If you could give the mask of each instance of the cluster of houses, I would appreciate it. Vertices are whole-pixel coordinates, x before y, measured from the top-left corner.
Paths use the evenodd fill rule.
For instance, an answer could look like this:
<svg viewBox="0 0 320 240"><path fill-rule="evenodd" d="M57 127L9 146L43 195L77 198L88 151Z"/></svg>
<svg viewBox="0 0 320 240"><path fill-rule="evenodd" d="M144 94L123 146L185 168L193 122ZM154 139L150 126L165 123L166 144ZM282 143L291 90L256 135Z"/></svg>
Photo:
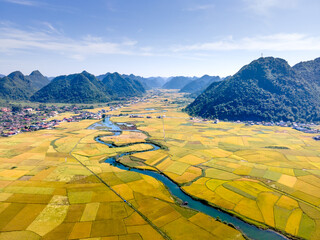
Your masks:
<svg viewBox="0 0 320 240"><path fill-rule="evenodd" d="M83 105L74 105L60 106L60 107L55 105L51 105L51 106L40 104L37 108L33 109L38 112L44 111L42 112L48 113L53 111L54 112L61 113L68 112L72 112L76 114L80 113L81 110L90 108L91 109L95 108L93 107L95 106L90 106L90 107Z"/></svg>
<svg viewBox="0 0 320 240"><path fill-rule="evenodd" d="M30 108L23 108L19 111L13 111L8 108L1 108L0 119L0 135L3 137L7 137L15 135L22 132L26 132L35 131L43 129L50 129L55 127L61 122L72 122L79 121L85 119L93 119L98 120L102 118L107 111L106 110L102 110L96 113L86 111L82 111L80 107L62 107L58 108L54 106L49 107L42 107L34 109ZM64 118L63 120L52 120L48 121L48 119L66 111L72 111L75 115L68 118Z"/></svg>
<svg viewBox="0 0 320 240"><path fill-rule="evenodd" d="M303 123L289 122L291 121L285 122L283 121L275 122L272 121L270 122L261 121L263 122L245 121L247 122L243 122L247 125L254 125L271 126L289 127L291 127L299 131L308 132L306 131L311 131L310 133L316 133L312 131L312 127L316 126L315 124L311 123L309 124ZM242 121L236 121L240 123Z"/></svg>
<svg viewBox="0 0 320 240"><path fill-rule="evenodd" d="M315 128L317 125L313 123L305 123L287 122L282 121L276 122L267 122L261 121L263 122L245 121L247 122L244 122L247 126L252 125L272 126L289 127L290 127L296 130L306 133L312 133L310 134L320 133L320 129L317 129ZM237 123L241 123L242 122L238 120Z"/></svg>
<svg viewBox="0 0 320 240"><path fill-rule="evenodd" d="M87 119L99 120L103 118L104 114L108 111L103 110L96 113L85 111L81 111L81 113L72 116L68 118L64 118L63 120L60 121L69 122L76 122Z"/></svg>
<svg viewBox="0 0 320 240"><path fill-rule="evenodd" d="M313 123L306 123L286 122L282 121L276 122L267 122L261 121L263 122L247 121L241 121L239 120L234 122L239 123L243 123L247 126L253 125L270 126L290 127L301 132L315 134L320 133L320 129L315 128L317 125ZM191 117L189 120L197 122L207 122L209 121L214 124L220 123L218 119L212 120L197 118ZM320 140L320 135L313 138L316 140Z"/></svg>
<svg viewBox="0 0 320 240"><path fill-rule="evenodd" d="M151 119L152 117L153 116L147 115L148 116L136 115L130 115L129 118L144 118ZM165 117L160 115L158 116L156 116L156 118L161 119Z"/></svg>
<svg viewBox="0 0 320 240"><path fill-rule="evenodd" d="M106 113L122 108L124 106L121 104L114 104L110 106L108 110L103 109L95 113L83 110L88 108L93 109L93 106L89 107L84 105L83 106L75 105L71 105L61 106L40 104L37 108L26 107L16 106L8 107L4 107L0 108L0 136L4 137L8 137L19 133L24 132L36 131L42 129L48 129L52 128L56 126L61 122L74 122L79 121L85 119L90 119L99 120L106 116ZM47 120L50 118L54 117L59 114L66 112L71 112L76 115L60 120ZM146 99L136 98L132 98L126 103L129 105L137 103L142 101L146 101Z"/></svg>
<svg viewBox="0 0 320 240"><path fill-rule="evenodd" d="M287 122L282 121L278 122L254 122L250 121L252 122L246 122L246 125L256 125L271 126L290 127L298 131L304 132L305 133L309 133L313 134L320 133L320 129L316 129L315 126L317 126L316 124L312 123L305 123Z"/></svg>
<svg viewBox="0 0 320 240"><path fill-rule="evenodd" d="M37 130L51 128L57 125L57 122L53 121L46 122L45 120L50 117L53 117L58 114L56 111L53 111L46 113L43 111L34 111L34 109L27 107L29 108L24 108L19 111L12 111L8 108L1 108L0 119L0 132L1 136L6 137L14 135L23 132L35 131Z"/></svg>
<svg viewBox="0 0 320 240"><path fill-rule="evenodd" d="M145 118L143 116L139 115L130 115L129 118Z"/></svg>

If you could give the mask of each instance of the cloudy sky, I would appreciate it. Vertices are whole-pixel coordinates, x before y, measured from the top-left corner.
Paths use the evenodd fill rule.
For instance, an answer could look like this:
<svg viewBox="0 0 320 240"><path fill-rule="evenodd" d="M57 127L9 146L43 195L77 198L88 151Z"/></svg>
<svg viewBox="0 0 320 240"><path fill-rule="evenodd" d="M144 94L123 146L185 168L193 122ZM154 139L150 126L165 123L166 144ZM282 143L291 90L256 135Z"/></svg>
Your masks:
<svg viewBox="0 0 320 240"><path fill-rule="evenodd" d="M320 0L89 0L0 0L0 73L5 74L18 70L28 75L32 70L38 69L47 76L53 76L78 72L86 70L94 74L110 72L131 73L144 76L173 76L177 75L200 76L205 74L225 76L235 74L242 66L263 55L284 58L291 64L320 57Z"/></svg>

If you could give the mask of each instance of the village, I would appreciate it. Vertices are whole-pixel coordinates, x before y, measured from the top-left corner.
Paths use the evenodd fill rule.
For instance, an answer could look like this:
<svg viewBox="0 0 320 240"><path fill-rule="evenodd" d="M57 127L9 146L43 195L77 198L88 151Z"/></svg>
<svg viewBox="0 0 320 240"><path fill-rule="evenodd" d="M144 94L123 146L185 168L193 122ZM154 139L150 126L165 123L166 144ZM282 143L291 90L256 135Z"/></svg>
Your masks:
<svg viewBox="0 0 320 240"><path fill-rule="evenodd" d="M123 104L131 105L142 101L142 102L147 100L144 98L133 98L128 101L121 103L117 102L105 104L107 109L102 109L97 112L91 112L87 109L94 109L94 106L78 105L59 106L53 105L49 106L42 104L35 108L29 107L22 107L18 105L14 105L10 107L2 107L0 110L0 137L9 137L20 133L25 132L37 131L43 129L51 129L59 125L60 122L75 122L87 119L99 120L105 117L107 113L118 109L123 107ZM55 117L58 115L67 112L71 112L71 117L65 117L61 120L53 119L49 119Z"/></svg>
<svg viewBox="0 0 320 240"><path fill-rule="evenodd" d="M18 108L14 107L10 108L5 107L1 108L0 117L0 135L3 137L7 137L15 135L22 132L26 132L35 131L43 129L50 129L56 126L61 122L72 122L79 121L85 119L94 119L99 120L106 111L102 110L96 113L94 113L87 111L83 111L84 107L72 106L65 106L61 107L51 106L49 107L40 105L39 107L34 109L30 107ZM55 120L57 119L47 120L65 112L70 112L76 114L66 118L61 119L63 120Z"/></svg>

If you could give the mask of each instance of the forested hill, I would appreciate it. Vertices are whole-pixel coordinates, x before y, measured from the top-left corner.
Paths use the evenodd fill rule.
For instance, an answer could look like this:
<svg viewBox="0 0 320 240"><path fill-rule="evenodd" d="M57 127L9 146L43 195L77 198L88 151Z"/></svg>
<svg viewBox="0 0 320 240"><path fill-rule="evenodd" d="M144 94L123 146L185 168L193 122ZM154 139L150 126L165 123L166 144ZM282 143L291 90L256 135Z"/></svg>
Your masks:
<svg viewBox="0 0 320 240"><path fill-rule="evenodd" d="M189 77L177 76L179 77L174 77L164 84L162 88L167 89L181 89L186 85L194 80L198 79L195 77Z"/></svg>
<svg viewBox="0 0 320 240"><path fill-rule="evenodd" d="M82 73L78 74L74 74L66 76L61 76L57 77L51 81L48 85L36 92L31 98L32 101L40 102L61 103L84 103L105 102L110 100L99 88Z"/></svg>
<svg viewBox="0 0 320 240"><path fill-rule="evenodd" d="M208 87L211 83L221 81L221 78L218 76L213 76L205 75L200 78L192 81L183 87L180 91L181 92L192 93L199 94Z"/></svg>
<svg viewBox="0 0 320 240"><path fill-rule="evenodd" d="M47 85L34 94L31 98L32 101L40 102L83 103L108 102L107 101L131 97L140 96L145 93L145 90L141 83L135 80L124 78L119 73L107 74L107 76L101 80L98 79L93 75L85 71L81 73L64 76L60 76L54 79Z"/></svg>
<svg viewBox="0 0 320 240"><path fill-rule="evenodd" d="M256 120L277 121L281 120L302 121L320 121L320 108L319 104L320 100L319 87L316 83L317 79L311 80L306 77L310 75L307 69L304 74L297 72L297 67L291 68L286 61L278 58L269 57L267 58L260 58L243 67L240 71L233 76L219 83L213 83L185 109L189 114L199 116L206 118L213 118L233 120Z"/></svg>
<svg viewBox="0 0 320 240"><path fill-rule="evenodd" d="M28 76L24 76L29 79L33 88L33 89L38 90L45 86L50 82L47 77L43 76L38 70L34 71Z"/></svg>
<svg viewBox="0 0 320 240"><path fill-rule="evenodd" d="M118 74L123 78L127 78L133 80L139 81L143 86L145 90L156 88L161 88L165 82L166 79L161 77L152 77L144 78L146 77L137 76L133 74L128 75L124 74ZM113 73L107 73L96 77L100 80L102 80L109 75L115 74Z"/></svg>
<svg viewBox="0 0 320 240"><path fill-rule="evenodd" d="M13 100L28 100L31 95L38 90L49 83L49 80L45 77L38 71L34 71L29 75L23 75L20 71L16 71L6 76L0 77L0 99Z"/></svg>
<svg viewBox="0 0 320 240"><path fill-rule="evenodd" d="M27 100L35 91L30 80L31 79L26 78L21 72L17 71L1 78L0 79L0 99L11 100Z"/></svg>
<svg viewBox="0 0 320 240"><path fill-rule="evenodd" d="M293 67L294 70L302 77L308 81L312 82L320 86L320 58L317 58L317 59L309 61L299 63L294 66Z"/></svg>
<svg viewBox="0 0 320 240"><path fill-rule="evenodd" d="M128 97L141 96L145 93L145 89L141 83L137 80L124 77L122 77L119 73L115 72L116 73L108 74L104 79L103 77L102 83L104 84L105 88L105 92L113 98L119 98Z"/></svg>

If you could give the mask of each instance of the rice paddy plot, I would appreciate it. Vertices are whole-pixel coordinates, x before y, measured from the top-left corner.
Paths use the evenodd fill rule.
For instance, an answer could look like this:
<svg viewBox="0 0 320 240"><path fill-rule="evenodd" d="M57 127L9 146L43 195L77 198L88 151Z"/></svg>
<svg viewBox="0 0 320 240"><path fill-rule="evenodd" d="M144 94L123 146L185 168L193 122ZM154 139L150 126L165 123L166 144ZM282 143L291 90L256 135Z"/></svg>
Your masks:
<svg viewBox="0 0 320 240"><path fill-rule="evenodd" d="M126 152L147 150L146 145L135 145L117 148L110 148L95 141L94 136L111 134L107 131L91 130L85 129L96 121L86 120L75 123L61 123L59 128L23 134L0 140L0 231L0 239L58 239L66 236L70 239L162 239L161 235L146 221L113 192L99 181L92 171L146 216L172 239L227 239L243 239L240 232L205 215L188 210L176 204L163 184L154 179L130 172L124 172L99 161ZM179 183L186 184L182 187L187 193L240 216L257 225L261 223L300 237L313 240L319 238L320 220L320 197L318 193L320 174L319 145L311 136L289 128L258 126L249 126L228 122L221 122L217 124L199 119L190 120L189 116L180 111L181 106L174 104L166 105L165 98L170 102L183 98L181 94L164 91L161 97L127 106L112 113L119 114L123 110L135 113L147 113L146 108L167 110L163 126L162 120L155 117L160 114L150 112L150 118L133 119L126 116L112 118L113 121L133 123L148 134L132 132L124 132L119 136L105 138L119 145L146 141L147 138L165 147L153 152L136 153L129 157L120 159L126 163L144 163L157 169ZM163 127L166 135L163 140ZM85 165L91 172L77 161Z"/></svg>

